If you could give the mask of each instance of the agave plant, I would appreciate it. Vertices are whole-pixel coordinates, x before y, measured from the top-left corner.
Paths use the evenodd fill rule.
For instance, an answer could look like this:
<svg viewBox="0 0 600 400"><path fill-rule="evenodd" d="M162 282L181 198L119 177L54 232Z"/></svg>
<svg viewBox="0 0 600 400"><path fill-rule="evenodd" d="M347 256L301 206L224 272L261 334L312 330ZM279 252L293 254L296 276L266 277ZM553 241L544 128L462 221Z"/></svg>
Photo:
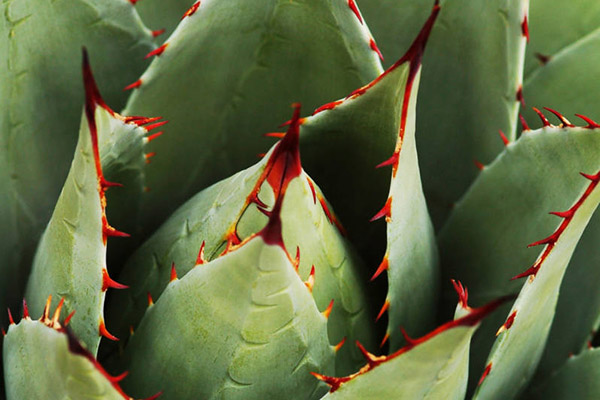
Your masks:
<svg viewBox="0 0 600 400"><path fill-rule="evenodd" d="M600 126L594 82L598 82L599 6L592 0L563 4L556 0L491 0L402 0L203 0L189 4L191 0L4 0L0 28L0 183L0 305L7 308L2 353L6 399L426 399L600 398L600 353L592 345L600 319L599 219L593 214L600 201ZM578 127L555 109L584 120Z"/></svg>

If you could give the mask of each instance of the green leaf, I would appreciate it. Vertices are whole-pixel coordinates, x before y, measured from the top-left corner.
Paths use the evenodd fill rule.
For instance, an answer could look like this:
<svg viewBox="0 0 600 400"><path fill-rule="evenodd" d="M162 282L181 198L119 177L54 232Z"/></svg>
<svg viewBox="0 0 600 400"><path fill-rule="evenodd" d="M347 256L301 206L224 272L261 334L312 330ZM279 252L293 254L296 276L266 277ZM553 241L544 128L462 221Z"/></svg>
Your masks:
<svg viewBox="0 0 600 400"><path fill-rule="evenodd" d="M0 3L0 52L2 59L0 66L0 224L4 232L0 242L0 268L3 278L0 287L0 309L20 304L35 248L49 219L67 174L77 140L75 133L79 127L83 88L80 82L79 52L86 45L97 61L97 73L108 102L121 108L126 98L122 87L140 74L144 67L143 55L154 47L150 33L141 23L131 4L123 0L7 0ZM5 324L5 316L1 315L0 323Z"/></svg>
<svg viewBox="0 0 600 400"><path fill-rule="evenodd" d="M106 205L106 189L115 185L106 179L103 171L100 153L102 149L106 165L116 176L126 166L143 160L142 147L146 130L116 114L101 99L89 66L85 52L83 72L86 90L86 103L79 133L79 140L70 171L50 221L38 246L26 292L26 296L34 313L41 313L48 295L65 298L65 307L68 312L78 310L80 317L73 322L72 328L92 353L96 353L100 339L100 334L105 332L102 314L105 292L108 288L121 286L110 279L106 267L106 242L108 236L122 236L127 235L113 229L108 223L105 211Z"/></svg>
<svg viewBox="0 0 600 400"><path fill-rule="evenodd" d="M597 379L600 374L600 349L596 348L587 350L576 356L572 357L554 374L550 376L535 389L527 393L530 399L558 400L581 399L594 399L600 397L600 381Z"/></svg>
<svg viewBox="0 0 600 400"><path fill-rule="evenodd" d="M167 135L154 148L158 154L147 172L149 191L144 211L146 228L153 229L181 204L198 191L252 164L257 153L265 152L268 142L259 140L259 135L273 131L285 120L291 102L300 102L309 109L346 94L375 78L382 70L377 54L369 47L370 35L366 26L361 23L345 1L267 0L250 2L238 1L205 1L184 19L170 38L163 44L149 68L140 78L142 83L131 95L125 114L162 115L171 122ZM178 175L171 171L186 171ZM179 100L185 98L185 107Z"/></svg>
<svg viewBox="0 0 600 400"><path fill-rule="evenodd" d="M125 335L131 325L136 326L147 308L147 293L158 299L170 280L172 263L175 264L177 276L184 276L196 265L206 260L197 257L200 249L207 260L213 260L229 247L249 237L262 229L268 220L258 206L272 206L281 174L290 162L299 164L297 150L289 143L298 132L297 114L288 135L256 165L202 191L187 202L149 239L132 256L119 280L130 285L132 289L116 293L108 306L115 321L109 325L119 327L116 331L118 335ZM344 339L363 341L370 348L374 347L373 320L368 311L367 301L358 272L365 267L343 235L343 230L319 188L301 169L289 184L282 211L283 237L287 250L293 255L299 250L299 274L306 279L315 266L314 296L318 309L325 312L333 299L333 308L328 324L330 343L337 343ZM336 367L339 373L350 373L361 364L362 358L357 349L345 345L336 354Z"/></svg>
<svg viewBox="0 0 600 400"><path fill-rule="evenodd" d="M466 394L468 370L470 341L481 320L507 299L497 300L479 308L473 309L467 306L465 291L460 300L455 321L448 322L418 339L407 338L407 345L389 356L376 356L364 351L368 363L358 373L342 378L337 378L315 375L330 385L332 390L323 399L463 399Z"/></svg>
<svg viewBox="0 0 600 400"><path fill-rule="evenodd" d="M600 130L548 127L534 131L525 131L518 141L511 143L495 161L484 169L473 185L457 205L438 239L443 278L460 277L470 288L471 298L478 302L484 302L501 295L517 292L523 283L509 280L534 262L538 252L525 246L556 227L557 217L547 214L551 210L561 211L567 209L587 185L585 179L576 179L577 171L592 171L599 167ZM579 343L573 351L577 351L583 344L597 316L597 307L600 303L600 295L596 288L599 277L594 263L587 262L589 255L581 253L581 262L568 270L579 270L574 274L568 273L562 287L570 287L564 300L560 297L557 318L569 319L568 327L563 326L556 338L570 343ZM505 320L493 316L482 324L479 335L474 338L472 365L472 385L485 367L485 356L492 345L494 334ZM577 304L574 299L589 298L588 311L576 312L562 304ZM564 360L569 352L561 346L560 357ZM506 307L504 317L509 313ZM446 294L446 302L451 298Z"/></svg>
<svg viewBox="0 0 600 400"><path fill-rule="evenodd" d="M439 229L449 214L453 204L466 190L477 175L477 170L473 165L473 159L488 163L502 150L502 143L496 135L501 129L511 140L515 138L519 104L517 94L522 81L522 72L526 41L521 26L528 9L528 1L490 0L486 1L452 0L441 2L442 8L423 60L423 71L417 113L419 135L417 141L425 193L435 228ZM372 20L365 14L368 23L374 26L374 31L388 31L384 37L395 38L414 32L414 22L424 11L418 10L416 4L429 10L432 1L397 0L393 5L377 0L362 0L362 4L376 3L365 7L374 11ZM408 24L386 24L385 20L392 19L396 21L409 20ZM379 14L390 12L385 19L378 19ZM384 49L390 47L379 39L379 43Z"/></svg>
<svg viewBox="0 0 600 400"><path fill-rule="evenodd" d="M5 373L7 400L38 399L56 400L69 399L132 400L121 389L118 384L118 378L110 376L84 347L69 329L57 321L60 316L60 304L53 316L49 315L49 308L46 308L40 320L31 320L27 313L18 324L11 323L3 342L3 360Z"/></svg>
<svg viewBox="0 0 600 400"><path fill-rule="evenodd" d="M296 398L319 399L327 389L310 375L311 370L330 374L334 369L334 352L327 339L327 323L325 317L320 314L308 289L295 270L292 260L282 246L272 243L270 228L260 233L228 253L204 265L195 267L182 278L171 282L154 305L150 306L126 348L127 369L130 373L123 385L134 394L147 394L160 390L164 391L163 399L231 398L240 399L286 398L292 394Z"/></svg>

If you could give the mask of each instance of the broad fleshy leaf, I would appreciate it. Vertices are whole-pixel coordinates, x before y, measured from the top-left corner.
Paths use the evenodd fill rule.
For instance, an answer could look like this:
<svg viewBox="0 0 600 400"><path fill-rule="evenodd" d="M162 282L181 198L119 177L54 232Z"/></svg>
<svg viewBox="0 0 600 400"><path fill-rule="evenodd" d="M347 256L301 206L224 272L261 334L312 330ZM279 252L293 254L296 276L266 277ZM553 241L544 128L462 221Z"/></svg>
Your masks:
<svg viewBox="0 0 600 400"><path fill-rule="evenodd" d="M9 0L0 4L0 53L2 57L0 64L0 225L3 229L0 244L0 268L3 278L0 285L0 309L18 305L22 297L36 245L49 219L66 177L76 144L81 108L84 99L80 76L80 50L86 45L97 61L97 73L108 102L121 108L126 98L121 88L142 71L146 62L142 56L154 48L150 32L142 25L129 0ZM5 315L1 314L0 323L5 324Z"/></svg>
<svg viewBox="0 0 600 400"><path fill-rule="evenodd" d="M300 102L309 109L346 94L376 78L382 70L377 53L369 46L370 33L356 12L343 1L304 0L291 2L287 0L233 1L207 0L195 3L172 35L152 55L156 57L142 76L128 103L125 114L160 115L171 121L168 133L154 149L157 155L147 173L150 191L144 210L146 228L153 229L181 204L198 191L252 164L256 155L267 150L268 142L259 140L261 134L274 131L287 117L291 102ZM187 98L185 107L178 102L180 98Z"/></svg>
<svg viewBox="0 0 600 400"><path fill-rule="evenodd" d="M147 293L157 300L169 282L173 267L176 274L181 277L197 265L216 258L225 250L261 230L268 220L260 210L264 206L272 206L282 173L290 168L299 168L289 185L282 209L283 240L291 255L298 251L299 258L296 262L300 276L306 279L314 266L314 284L313 293L318 309L325 312L334 303L328 323L330 343L338 343L344 339L364 341L369 348L374 347L373 322L358 272L365 267L344 237L344 231L318 187L301 168L297 150L298 132L298 109L287 136L256 165L202 191L184 205L132 256L119 280L129 285L132 289L117 293L108 305L115 319L114 325L118 334L125 334L131 325L136 326L147 308ZM351 373L362 361L361 354L350 346L344 346L336 354L336 369L340 373Z"/></svg>

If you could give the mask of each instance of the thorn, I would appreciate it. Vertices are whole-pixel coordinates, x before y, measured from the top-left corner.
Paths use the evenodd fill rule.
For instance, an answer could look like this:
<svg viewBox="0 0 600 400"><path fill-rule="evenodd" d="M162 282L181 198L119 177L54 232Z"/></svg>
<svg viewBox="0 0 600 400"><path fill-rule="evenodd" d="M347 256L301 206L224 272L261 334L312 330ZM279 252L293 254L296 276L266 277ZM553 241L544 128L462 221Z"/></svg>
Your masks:
<svg viewBox="0 0 600 400"><path fill-rule="evenodd" d="M367 351L361 343L357 340L356 341L356 346L358 347L370 368L372 368L376 366L380 363L373 354Z"/></svg>
<svg viewBox="0 0 600 400"><path fill-rule="evenodd" d="M404 339L409 347L412 347L414 346L419 342L414 339L410 337L404 328L404 327L401 326L400 329Z"/></svg>
<svg viewBox="0 0 600 400"><path fill-rule="evenodd" d="M559 232L557 231L545 238L535 242L529 244L527 247L535 247L533 246L552 244L556 242L558 238L559 234Z"/></svg>
<svg viewBox="0 0 600 400"><path fill-rule="evenodd" d="M386 299L381 309L376 318L376 321L378 321L382 316L389 308L390 304L389 300Z"/></svg>
<svg viewBox="0 0 600 400"><path fill-rule="evenodd" d="M362 25L363 24L363 20L358 9L354 0L348 0L348 5L353 13L354 13L356 17L359 21Z"/></svg>
<svg viewBox="0 0 600 400"><path fill-rule="evenodd" d="M109 225L105 225L107 226L103 227L103 231L106 236L117 237L130 237L130 235L124 232L119 231Z"/></svg>
<svg viewBox="0 0 600 400"><path fill-rule="evenodd" d="M519 279L530 276L534 276L534 278L536 274L539 269L539 265L535 264L534 265L522 273L519 274L515 276L510 279L511 281L514 280Z"/></svg>
<svg viewBox="0 0 600 400"><path fill-rule="evenodd" d="M510 142L502 130L499 130L499 134L505 146L507 146L511 143Z"/></svg>
<svg viewBox="0 0 600 400"><path fill-rule="evenodd" d="M295 258L293 264L296 271L297 273L299 269L300 259L300 249L297 245Z"/></svg>
<svg viewBox="0 0 600 400"><path fill-rule="evenodd" d="M517 312L515 309L509 316L505 322L498 330L495 335L496 337L500 335L503 332L509 329L510 329L514 322Z"/></svg>
<svg viewBox="0 0 600 400"><path fill-rule="evenodd" d="M159 30L155 30L151 31L152 36L156 38L157 37L161 35L165 32L165 29L157 29Z"/></svg>
<svg viewBox="0 0 600 400"><path fill-rule="evenodd" d="M338 100L328 103L327 103L319 107L313 112L313 116L319 113L327 110L331 110L333 109L344 102L344 100Z"/></svg>
<svg viewBox="0 0 600 400"><path fill-rule="evenodd" d="M378 268L371 278L370 281L372 281L377 278L380 274L387 270L388 270L389 266L388 254L386 252L383 259Z"/></svg>
<svg viewBox="0 0 600 400"><path fill-rule="evenodd" d="M46 301L42 316L40 319L40 320L45 321L49 319L49 313L52 297L52 295L49 295Z"/></svg>
<svg viewBox="0 0 600 400"><path fill-rule="evenodd" d="M146 164L150 164L151 160L152 157L156 156L156 152L151 152L144 155Z"/></svg>
<svg viewBox="0 0 600 400"><path fill-rule="evenodd" d="M70 314L69 312L69 315L65 318L64 322L64 326L67 326L70 322L72 318L75 313L75 310L73 310L73 312L72 310Z"/></svg>
<svg viewBox="0 0 600 400"><path fill-rule="evenodd" d="M390 335L389 336L389 332L386 332L386 333L383 338L380 344L380 348L382 348L388 340Z"/></svg>
<svg viewBox="0 0 600 400"><path fill-rule="evenodd" d="M161 121L154 124L148 125L144 127L148 132L154 129L164 125L170 121L164 120L166 121Z"/></svg>
<svg viewBox="0 0 600 400"><path fill-rule="evenodd" d="M153 304L154 306L154 302L153 300L150 292L148 290L147 295L147 299L148 307L152 306Z"/></svg>
<svg viewBox="0 0 600 400"><path fill-rule="evenodd" d="M394 152L394 153L391 157L377 165L375 168L379 168L391 165L395 165L397 162L399 158L399 154L398 152Z"/></svg>
<svg viewBox="0 0 600 400"><path fill-rule="evenodd" d="M539 60L542 65L545 65L552 60L552 57L548 55L546 55L539 53L535 53L535 57Z"/></svg>
<svg viewBox="0 0 600 400"><path fill-rule="evenodd" d="M519 118L522 126L523 131L529 131L530 129L526 121L522 115L523 114L519 114Z"/></svg>
<svg viewBox="0 0 600 400"><path fill-rule="evenodd" d="M384 58L376 43L373 38L370 38L369 47L370 45L371 50L372 50L377 53L377 54L382 62L384 61Z"/></svg>
<svg viewBox="0 0 600 400"><path fill-rule="evenodd" d="M327 319L328 319L331 313L333 307L334 301L334 299L332 299L329 304L326 310L322 312L322 315Z"/></svg>
<svg viewBox="0 0 600 400"><path fill-rule="evenodd" d="M4 328L1 328L2 335L3 337L6 336L6 332Z"/></svg>
<svg viewBox="0 0 600 400"><path fill-rule="evenodd" d="M129 327L130 336L133 336L134 334L134 328L131 324Z"/></svg>
<svg viewBox="0 0 600 400"><path fill-rule="evenodd" d="M522 85L519 85L519 86L516 93L516 100L521 103L522 106L525 106L525 103L523 95L523 90Z"/></svg>
<svg viewBox="0 0 600 400"><path fill-rule="evenodd" d="M589 124L584 128L589 129L593 129L600 128L600 125L590 118L586 116L579 114L575 114L577 117L583 120Z"/></svg>
<svg viewBox="0 0 600 400"><path fill-rule="evenodd" d="M127 289L128 287L129 286L118 283L111 278L110 277L106 268L103 268L102 273L103 283L102 290L103 292L107 290L108 288L121 289Z"/></svg>
<svg viewBox="0 0 600 400"><path fill-rule="evenodd" d="M390 195L387 200L385 204L379 212L373 216L370 220L370 222L372 222L381 218L385 216L385 220L389 223L391 218L391 212L392 198Z"/></svg>
<svg viewBox="0 0 600 400"><path fill-rule="evenodd" d="M9 325L14 325L15 323L13 317L11 313L10 308L7 308L9 321Z"/></svg>
<svg viewBox="0 0 600 400"><path fill-rule="evenodd" d="M269 218L271 217L272 213L272 212L262 207L258 206L257 205L257 210Z"/></svg>
<svg viewBox="0 0 600 400"><path fill-rule="evenodd" d="M23 306L23 314L22 319L30 319L30 316L27 303L26 302L25 297L22 302Z"/></svg>
<svg viewBox="0 0 600 400"><path fill-rule="evenodd" d="M123 184L115 182L108 181L102 177L100 183L100 185L103 191L105 191L109 188L114 187L123 187Z"/></svg>
<svg viewBox="0 0 600 400"><path fill-rule="evenodd" d="M312 294L315 280L315 269L314 264L311 269L310 274L307 280L307 281L304 282L306 286Z"/></svg>
<svg viewBox="0 0 600 400"><path fill-rule="evenodd" d="M266 153L258 153L257 156L260 160L261 159L265 157L266 155Z"/></svg>
<svg viewBox="0 0 600 400"><path fill-rule="evenodd" d="M120 382L121 381L129 374L129 371L126 371L121 374L117 376L111 377L109 379L111 382L116 383Z"/></svg>
<svg viewBox="0 0 600 400"><path fill-rule="evenodd" d="M600 172L599 172L596 174L592 175L581 172L580 171L580 175L593 182L598 182L600 179Z"/></svg>
<svg viewBox="0 0 600 400"><path fill-rule="evenodd" d="M249 201L255 203L258 207L266 209L267 207L268 209L268 205L261 200L260 199L258 196L258 193L253 193Z"/></svg>
<svg viewBox="0 0 600 400"><path fill-rule="evenodd" d="M286 133L284 132L268 132L270 133L266 133L262 135L266 137L271 137L278 138L280 139L284 137Z"/></svg>
<svg viewBox="0 0 600 400"><path fill-rule="evenodd" d="M340 350L345 343L346 341L346 337L343 338L343 339L334 346L334 352L336 352Z"/></svg>
<svg viewBox="0 0 600 400"><path fill-rule="evenodd" d="M316 204L317 198L316 189L315 189L313 181L307 176L307 181L311 190L311 191L313 198L313 204L317 205Z"/></svg>
<svg viewBox="0 0 600 400"><path fill-rule="evenodd" d="M489 374L492 368L492 363L490 362L485 368L485 369L480 378L478 382L478 386L480 386Z"/></svg>
<svg viewBox="0 0 600 400"><path fill-rule="evenodd" d="M570 123L570 121L563 116L563 115L556 111L550 108L546 107L544 107L544 109L554 114L561 122L564 127L575 127L574 125Z"/></svg>
<svg viewBox="0 0 600 400"><path fill-rule="evenodd" d="M542 122L544 127L547 127L552 126L544 115L540 110L535 107L533 107L533 109L538 115Z"/></svg>
<svg viewBox="0 0 600 400"><path fill-rule="evenodd" d="M561 218L568 219L572 218L574 211L573 209L569 209L569 210L561 212L550 212L549 214L557 216Z"/></svg>
<svg viewBox="0 0 600 400"><path fill-rule="evenodd" d="M481 171L483 171L485 167L485 165L476 159L473 160L475 166Z"/></svg>
<svg viewBox="0 0 600 400"><path fill-rule="evenodd" d="M522 34L526 39L526 40L528 44L530 39L529 37L528 18L526 14L521 25Z"/></svg>
<svg viewBox="0 0 600 400"><path fill-rule="evenodd" d="M168 45L168 43L164 43L164 44L150 52L145 56L145 59L149 58L153 56L157 56L157 57L161 55L167 47Z"/></svg>
<svg viewBox="0 0 600 400"><path fill-rule="evenodd" d="M152 134L146 137L146 143L148 143L162 135L165 132L163 131L159 131L159 132Z"/></svg>
<svg viewBox="0 0 600 400"><path fill-rule="evenodd" d="M64 304L64 297L62 297L57 306L54 313L52 320L52 325L55 326L58 322L62 308Z"/></svg>
<svg viewBox="0 0 600 400"><path fill-rule="evenodd" d="M461 282L453 279L451 279L451 281L458 296L461 307L465 309L469 309L468 302L468 290L463 286Z"/></svg>
<svg viewBox="0 0 600 400"><path fill-rule="evenodd" d="M183 20L184 18L192 16L197 10L199 7L201 3L201 1L197 1L185 12L181 19Z"/></svg>
<svg viewBox="0 0 600 400"><path fill-rule="evenodd" d="M152 117L148 118L148 117L135 116L131 116L129 117L125 117L125 123L130 123L135 124L138 126L142 126L148 124L148 123L160 120L162 118L161 116L157 117Z"/></svg>
<svg viewBox="0 0 600 400"><path fill-rule="evenodd" d="M175 267L175 262L172 262L171 269L170 278L170 282L172 282L178 279Z"/></svg>
<svg viewBox="0 0 600 400"><path fill-rule="evenodd" d="M136 4L139 0L129 0L129 1L134 7Z"/></svg>
<svg viewBox="0 0 600 400"><path fill-rule="evenodd" d="M127 91L132 89L140 87L142 83L142 81L143 80L139 79L138 80L130 84L125 87L124 87L123 91Z"/></svg>
<svg viewBox="0 0 600 400"><path fill-rule="evenodd" d="M201 265L206 263L207 261L205 258L204 252L205 250L205 241L203 241L200 247L197 258L196 259L195 265Z"/></svg>
<svg viewBox="0 0 600 400"><path fill-rule="evenodd" d="M119 339L113 335L106 329L105 324L103 319L101 318L99 322L99 334L104 337L110 340L114 341L118 341Z"/></svg>

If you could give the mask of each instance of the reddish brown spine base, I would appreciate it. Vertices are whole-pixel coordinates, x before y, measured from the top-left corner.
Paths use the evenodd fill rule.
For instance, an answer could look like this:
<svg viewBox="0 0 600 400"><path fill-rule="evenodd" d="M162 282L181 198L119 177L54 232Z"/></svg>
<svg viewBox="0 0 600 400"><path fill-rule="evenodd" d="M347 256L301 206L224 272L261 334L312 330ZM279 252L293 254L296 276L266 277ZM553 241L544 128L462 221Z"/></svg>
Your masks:
<svg viewBox="0 0 600 400"><path fill-rule="evenodd" d="M317 199L316 190L313 182L307 175L307 182L311 190L312 195L313 199L313 204L316 204Z"/></svg>
<svg viewBox="0 0 600 400"><path fill-rule="evenodd" d="M561 235L569 225L577 211L595 189L600 181L600 170L596 174L592 175L581 173L581 175L590 181L586 189L579 199L567 210L562 212L550 212L554 215L564 219L563 220L555 231L549 236L541 240L535 242L528 245L530 247L541 245L546 245L542 253L531 267L522 273L515 276L510 280L513 280L529 276L535 276L542 265L554 248Z"/></svg>
<svg viewBox="0 0 600 400"><path fill-rule="evenodd" d="M184 18L192 16L197 10L199 7L201 3L201 1L198 1L192 5L184 14L181 19L183 20Z"/></svg>
<svg viewBox="0 0 600 400"><path fill-rule="evenodd" d="M492 367L492 363L490 362L485 368L478 382L478 386L480 386L489 374L491 371Z"/></svg>
<svg viewBox="0 0 600 400"><path fill-rule="evenodd" d="M544 109L550 112L556 116L560 121L563 127L569 127L571 128L576 127L567 120L562 114L555 110L548 107L544 107Z"/></svg>
<svg viewBox="0 0 600 400"><path fill-rule="evenodd" d="M485 166L485 165L476 159L474 159L473 162L476 167L481 171L484 170Z"/></svg>
<svg viewBox="0 0 600 400"><path fill-rule="evenodd" d="M334 392L339 389L342 384L370 371L383 363L391 360L404 354L423 343L444 332L451 329L462 326L475 326L484 318L504 303L515 298L515 296L505 296L478 308L470 308L470 313L464 317L445 323L421 338L413 339L406 334L407 344L389 356L376 356L363 349L361 351L367 360L367 364L356 373L345 377L333 377L312 373L316 377L330 386L330 392Z"/></svg>
<svg viewBox="0 0 600 400"><path fill-rule="evenodd" d="M546 65L547 63L551 61L552 57L548 55L546 55L539 53L535 53L535 57L539 60L542 65Z"/></svg>
<svg viewBox="0 0 600 400"><path fill-rule="evenodd" d="M515 309L509 316L505 322L499 329L496 334L496 336L497 336L501 333L511 328L513 324L517 314L517 312Z"/></svg>
<svg viewBox="0 0 600 400"><path fill-rule="evenodd" d="M372 50L376 53L382 62L384 61L384 58L376 43L372 37L369 42L369 45L371 49Z"/></svg>
<svg viewBox="0 0 600 400"><path fill-rule="evenodd" d="M363 20L362 17L354 0L348 0L348 5L351 10L354 14L361 24L363 24Z"/></svg>
<svg viewBox="0 0 600 400"><path fill-rule="evenodd" d="M528 19L527 15L525 15L521 25L522 35L527 39L525 40L529 43L530 38L529 36Z"/></svg>
<svg viewBox="0 0 600 400"><path fill-rule="evenodd" d="M507 146L511 143L510 142L502 130L499 130L499 134L505 146Z"/></svg>
<svg viewBox="0 0 600 400"><path fill-rule="evenodd" d="M197 258L196 257L195 265L201 265L206 263L207 261L205 258L205 241L203 241L200 247Z"/></svg>
<svg viewBox="0 0 600 400"><path fill-rule="evenodd" d="M390 304L389 300L386 299L378 314L376 318L376 321L380 321L379 320L383 315L386 311L387 312L390 306Z"/></svg>
<svg viewBox="0 0 600 400"><path fill-rule="evenodd" d="M159 30L154 30L151 32L153 37L157 37L161 35L165 32L165 29L157 29Z"/></svg>
<svg viewBox="0 0 600 400"><path fill-rule="evenodd" d="M523 95L523 90L522 85L519 85L519 86L516 93L516 100L521 103L522 106L525 106L525 103Z"/></svg>
<svg viewBox="0 0 600 400"><path fill-rule="evenodd" d="M595 129L600 128L600 125L590 118L580 114L575 114L577 117L583 120L589 124L584 128L589 129Z"/></svg>

